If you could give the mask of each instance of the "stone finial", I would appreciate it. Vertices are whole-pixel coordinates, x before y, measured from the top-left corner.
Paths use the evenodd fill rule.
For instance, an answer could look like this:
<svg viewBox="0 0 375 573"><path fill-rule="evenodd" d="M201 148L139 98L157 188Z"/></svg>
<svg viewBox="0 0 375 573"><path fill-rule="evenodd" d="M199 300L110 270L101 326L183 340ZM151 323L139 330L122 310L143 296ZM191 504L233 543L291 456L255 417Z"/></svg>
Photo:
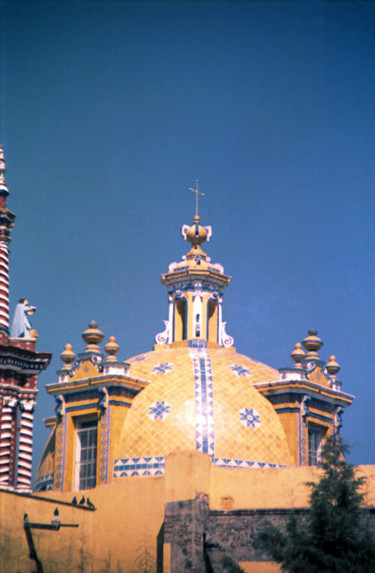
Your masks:
<svg viewBox="0 0 375 573"><path fill-rule="evenodd" d="M295 364L294 368L302 369L302 365L301 362L305 359L306 355L305 351L303 350L302 345L301 343L296 343L294 349L290 355Z"/></svg>
<svg viewBox="0 0 375 573"><path fill-rule="evenodd" d="M64 364L61 370L71 370L72 366L72 362L74 362L76 356L73 350L72 349L72 345L69 343L67 343L63 351L60 355L61 360L65 363Z"/></svg>
<svg viewBox="0 0 375 573"><path fill-rule="evenodd" d="M207 256L201 248L201 244L207 241L209 241L212 235L212 228L209 226L203 228L200 224L200 218L198 212L198 200L199 196L205 196L199 189L199 183L197 178L195 189L191 188L188 189L196 194L196 212L193 221L193 225L190 226L186 225L182 225L181 234L186 241L190 242L192 246L191 250L187 254L187 260L197 257L206 260Z"/></svg>
<svg viewBox="0 0 375 573"><path fill-rule="evenodd" d="M340 370L340 366L338 362L336 361L336 357L332 354L329 358L329 360L326 365L326 368L329 374L332 378L336 379L336 375L339 371Z"/></svg>
<svg viewBox="0 0 375 573"><path fill-rule="evenodd" d="M310 329L308 332L308 336L302 341L302 345L307 352L306 359L315 359L319 360L319 356L318 352L323 345L323 341L317 336L317 331L314 329Z"/></svg>
<svg viewBox="0 0 375 573"><path fill-rule="evenodd" d="M86 353L102 354L99 345L104 338L104 334L98 329L98 324L94 321L89 322L89 328L82 333L82 337L84 341L87 345L85 350L85 354Z"/></svg>
<svg viewBox="0 0 375 573"><path fill-rule="evenodd" d="M113 335L109 337L109 342L105 345L104 349L107 354L106 363L117 363L118 361L117 357L115 356L119 351L119 346L116 341L116 339Z"/></svg>

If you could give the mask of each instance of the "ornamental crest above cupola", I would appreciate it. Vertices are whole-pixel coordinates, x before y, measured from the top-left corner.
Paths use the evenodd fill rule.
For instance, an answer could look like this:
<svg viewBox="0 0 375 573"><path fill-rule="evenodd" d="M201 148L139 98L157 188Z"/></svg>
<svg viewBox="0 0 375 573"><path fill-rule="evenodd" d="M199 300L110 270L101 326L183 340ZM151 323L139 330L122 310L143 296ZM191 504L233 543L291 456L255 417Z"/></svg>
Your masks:
<svg viewBox="0 0 375 573"><path fill-rule="evenodd" d="M200 225L200 219L199 215L195 215L192 226L182 225L181 232L182 237L192 245L187 254L183 256L180 262L174 262L169 265L168 273L163 274L161 278L163 284L167 287L169 292L177 292L180 290L194 290L201 289L208 290L222 294L223 290L230 284L231 277L225 275L223 266L218 263L211 263L210 257L202 250L201 246L204 242L209 241L212 235L212 229L210 226L204 227Z"/></svg>
<svg viewBox="0 0 375 573"><path fill-rule="evenodd" d="M206 252L202 249L202 245L210 240L212 236L212 226L202 226L198 212L198 197L205 194L198 190L198 180L195 189L189 189L196 194L196 211L192 225L183 225L181 231L182 236L191 246L190 250L182 257L181 261L171 263L167 273L161 275L161 280L168 290L169 302L169 311L168 320L164 320L165 330L156 336L156 345L190 345L204 347L208 345L215 345L219 347L228 347L233 345L233 339L226 332L226 324L222 319L222 299L224 291L231 281L231 277L225 275L223 266L218 263L212 263Z"/></svg>

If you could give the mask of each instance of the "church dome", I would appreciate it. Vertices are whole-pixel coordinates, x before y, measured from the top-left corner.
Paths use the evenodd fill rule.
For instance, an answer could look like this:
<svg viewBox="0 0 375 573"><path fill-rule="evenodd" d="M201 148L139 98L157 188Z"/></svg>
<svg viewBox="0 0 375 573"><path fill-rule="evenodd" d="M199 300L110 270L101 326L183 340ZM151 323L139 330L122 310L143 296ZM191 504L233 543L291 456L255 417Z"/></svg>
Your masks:
<svg viewBox="0 0 375 573"><path fill-rule="evenodd" d="M278 372L272 368L238 353L232 348L208 348L182 347L161 349L137 356L129 360L131 377L149 380L150 384L136 397L124 423L118 446L124 473L116 475L140 475L140 469L153 466L152 461L162 463L165 456L172 452L196 449L211 455L214 464L229 467L269 467L290 465L291 459L284 430L277 415L270 402L257 391L253 384L278 379Z"/></svg>
<svg viewBox="0 0 375 573"><path fill-rule="evenodd" d="M172 262L160 278L168 293L168 311L163 330L156 335L154 349L122 362L117 356L120 348L113 335L101 349L105 337L93 320L82 336L87 348L76 356L69 342L61 354L63 365L58 373L58 382L48 385L47 390L56 399L55 416L46 420L52 431L36 475L36 489L77 491L116 482L120 478L164 475L168 454L198 451L210 457L212 464L223 468L274 468L311 463L309 445L311 440L322 440L325 433L339 430L343 408L351 403L352 397L342 393L336 375L340 367L333 354L326 366L317 353L323 343L313 329L301 343L297 343L291 355L295 366L278 370L238 353L234 347L234 340L227 332L223 314L223 296L231 280L220 263L213 263L201 246L212 237L212 228L201 226L198 211L198 181L193 191L196 195L196 214L191 225L182 225L181 234L192 247L179 261Z"/></svg>

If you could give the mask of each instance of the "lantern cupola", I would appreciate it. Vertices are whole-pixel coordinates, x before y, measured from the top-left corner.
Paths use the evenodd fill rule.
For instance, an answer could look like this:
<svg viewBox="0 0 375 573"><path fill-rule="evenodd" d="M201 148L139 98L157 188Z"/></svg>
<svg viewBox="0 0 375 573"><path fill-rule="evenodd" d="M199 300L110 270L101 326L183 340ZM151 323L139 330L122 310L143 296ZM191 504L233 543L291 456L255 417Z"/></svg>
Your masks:
<svg viewBox="0 0 375 573"><path fill-rule="evenodd" d="M231 277L225 275L223 266L217 263L213 264L202 248L202 244L209 241L212 235L212 228L208 226L202 226L197 207L192 225L182 225L181 236L192 245L190 249L180 262L170 263L168 272L161 276L161 280L168 290L169 304L169 314L168 319L165 323L165 330L156 336L156 345L216 347L233 345L233 338L227 335L225 331L225 324L222 319L222 300L224 289L229 285ZM196 189L192 189L198 198L198 182Z"/></svg>

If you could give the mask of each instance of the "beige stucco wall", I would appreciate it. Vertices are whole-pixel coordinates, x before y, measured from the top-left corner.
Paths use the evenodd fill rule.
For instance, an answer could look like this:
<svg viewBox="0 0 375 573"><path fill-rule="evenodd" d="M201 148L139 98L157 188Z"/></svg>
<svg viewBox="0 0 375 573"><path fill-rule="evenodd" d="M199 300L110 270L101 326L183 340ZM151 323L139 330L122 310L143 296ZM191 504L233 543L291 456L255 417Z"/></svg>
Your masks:
<svg viewBox="0 0 375 573"><path fill-rule="evenodd" d="M62 528L58 531L32 530L36 550L46 573L107 572L126 573L142 571L142 563L147 559L156 565L156 538L164 519L164 478L141 479L130 479L117 485L100 486L95 489L84 492L97 507L97 511L91 511L70 505L58 504L59 501L71 501L74 494L44 493L42 497L49 497L48 501L36 496L32 497L0 490L0 572L5 573L30 573L36 569L35 562L29 559L29 552L23 525L24 514L27 513L31 522L51 523L55 507L59 508L61 523L79 523L79 528Z"/></svg>
<svg viewBox="0 0 375 573"><path fill-rule="evenodd" d="M27 512L30 522L45 523L51 523L55 508L58 507L62 523L68 523L79 524L79 528L62 528L58 531L45 531L33 529L32 533L36 550L42 562L46 564L45 571L53 571L60 572L69 570L66 564L73 563L72 572L82 570L78 567L83 563L90 564L92 560L94 539L94 528L93 513L87 510L58 503L54 500L48 501L5 491L0 491L0 572L5 573L30 573L36 570L36 563L29 558L29 550L23 526L24 514Z"/></svg>
<svg viewBox="0 0 375 573"><path fill-rule="evenodd" d="M306 505L309 491L305 484L318 476L317 470L312 468L258 469L229 469L212 466L208 455L193 451L171 454L166 461L166 476L162 477L121 478L114 483L84 492L96 506L96 512L70 505L74 493L65 494L45 492L39 496L30 496L0 490L0 571L4 573L30 573L36 569L34 562L29 559L27 542L23 527L23 514L27 513L31 522L51 523L55 506L59 508L61 523L79 523L78 529L63 528L58 531L33 530L36 549L45 569L45 573L76 573L84 571L88 573L110 572L123 573L140 573L145 560L152 564L151 570L156 572L156 539L164 519L164 507L166 502L193 499L197 492L209 494L210 509L246 509L302 507ZM368 502L375 505L375 466L359 466L358 473L368 478L365 487ZM246 572L261 573L274 573L277 569L270 564L260 563L240 564Z"/></svg>

